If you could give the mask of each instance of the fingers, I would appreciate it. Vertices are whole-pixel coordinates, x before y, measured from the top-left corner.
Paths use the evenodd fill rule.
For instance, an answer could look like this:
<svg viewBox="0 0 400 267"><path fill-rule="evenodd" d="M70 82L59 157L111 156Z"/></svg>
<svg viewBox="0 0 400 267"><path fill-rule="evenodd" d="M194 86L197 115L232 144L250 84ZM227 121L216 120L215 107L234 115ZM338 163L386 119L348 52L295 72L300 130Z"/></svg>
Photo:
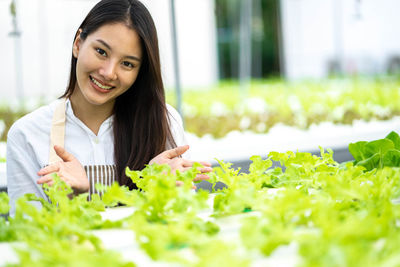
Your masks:
<svg viewBox="0 0 400 267"><path fill-rule="evenodd" d="M172 159L176 157L178 157L184 153L189 149L189 145L185 145L183 146L179 146L173 149L167 150L164 152L166 157L170 159Z"/></svg>
<svg viewBox="0 0 400 267"><path fill-rule="evenodd" d="M206 168L201 168L200 171L202 173L208 173L213 171L214 170L210 167L204 167Z"/></svg>
<svg viewBox="0 0 400 267"><path fill-rule="evenodd" d="M54 185L54 180L52 176L51 175L47 175L45 176L44 176L37 180L37 184L43 184L47 183L47 185L51 187L52 186ZM62 176L60 176L60 179L65 182L69 185L71 186L71 185L68 179Z"/></svg>
<svg viewBox="0 0 400 267"><path fill-rule="evenodd" d="M182 167L189 168L193 166L194 161L184 159L180 159L182 162Z"/></svg>
<svg viewBox="0 0 400 267"><path fill-rule="evenodd" d="M209 180L210 178L208 175L204 174L197 174L195 178L194 177L193 181L198 181Z"/></svg>
<svg viewBox="0 0 400 267"><path fill-rule="evenodd" d="M201 161L198 161L199 163L206 167L210 167L213 165L209 162Z"/></svg>
<svg viewBox="0 0 400 267"><path fill-rule="evenodd" d="M53 186L54 184L54 179L52 173L41 177L37 180L37 184L43 184L47 183L49 186ZM69 177L65 177L60 173L56 173L61 180L65 182L69 185L71 186L70 181L71 180L67 178Z"/></svg>
<svg viewBox="0 0 400 267"><path fill-rule="evenodd" d="M49 183L52 182L53 182L53 177L50 175L47 175L43 176L37 180L37 184L41 184L48 183L50 185Z"/></svg>
<svg viewBox="0 0 400 267"><path fill-rule="evenodd" d="M57 164L54 164L47 166L46 167L41 169L42 170L39 170L37 174L40 176L42 176L56 172L58 172L60 168L59 164L55 163Z"/></svg>
<svg viewBox="0 0 400 267"><path fill-rule="evenodd" d="M210 167L206 167L205 168L201 168L197 169L201 172L199 173L208 173L213 171L214 170ZM186 167L180 168L181 171L186 171L190 169L191 167L192 166L188 166Z"/></svg>
<svg viewBox="0 0 400 267"><path fill-rule="evenodd" d="M182 160L182 166L185 167L192 167L195 162L197 162L199 163L203 166L207 168L212 170L211 165L209 162L197 161L186 160Z"/></svg>
<svg viewBox="0 0 400 267"><path fill-rule="evenodd" d="M54 148L55 151L58 156L65 162L73 161L75 158L72 154L68 153L63 147L55 145Z"/></svg>

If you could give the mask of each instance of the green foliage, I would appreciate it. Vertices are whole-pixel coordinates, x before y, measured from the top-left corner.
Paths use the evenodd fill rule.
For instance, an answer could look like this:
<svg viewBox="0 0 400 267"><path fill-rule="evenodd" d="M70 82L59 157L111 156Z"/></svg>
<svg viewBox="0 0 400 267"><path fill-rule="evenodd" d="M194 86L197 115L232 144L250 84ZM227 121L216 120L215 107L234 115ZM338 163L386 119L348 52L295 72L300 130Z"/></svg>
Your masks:
<svg viewBox="0 0 400 267"><path fill-rule="evenodd" d="M258 133L266 133L278 123L303 129L307 128L313 124L318 124L326 121L339 124L352 124L354 120L386 120L400 114L400 107L396 104L400 102L399 80L394 78L378 78L374 79L360 78L354 79L332 79L317 81L286 82L279 80L272 80L252 81L248 94L245 99L241 92L238 82L222 82L213 88L201 88L201 90L186 90L183 95L185 126L188 132L201 136L209 134L216 138L220 138L232 131L250 131ZM167 96L168 103L174 103L174 95L171 91Z"/></svg>
<svg viewBox="0 0 400 267"><path fill-rule="evenodd" d="M120 204L131 206L137 205L139 204L141 200L139 195L137 191L130 191L129 188L125 187L121 187L118 183L113 183L110 187L106 187L97 183L96 188L101 190L105 192L102 197L102 200L105 206L110 207L114 207Z"/></svg>
<svg viewBox="0 0 400 267"><path fill-rule="evenodd" d="M4 192L0 192L0 214L4 214L8 213L9 209L9 198L7 194L7 193Z"/></svg>
<svg viewBox="0 0 400 267"><path fill-rule="evenodd" d="M308 156L291 153L277 153L273 156L282 160L288 169L278 177L281 182L277 184L278 189L272 194L264 194L256 200L255 208L259 213L245 219L241 232L242 241L247 247L257 249L266 255L270 255L276 248L295 242L299 248L299 253L302 257L302 266L383 266L385 262L390 262L397 258L399 250L394 244L399 241L400 233L398 226L400 207L391 201L400 197L400 169L387 167L370 172L363 172L364 168L348 163L345 168L339 168L337 164ZM301 159L304 163L300 166L295 162Z"/></svg>
<svg viewBox="0 0 400 267"><path fill-rule="evenodd" d="M139 190L130 191L116 183L109 187L96 186L103 191L102 198L94 195L89 202L86 194L73 197L71 189L56 176L54 187L44 186L49 202L29 194L18 200L16 216L7 222L0 216L0 241L16 242L15 250L19 257L19 266L96 266L100 265L121 266L134 266L121 260L117 252L106 250L101 242L91 231L95 229L116 228L134 231L137 244L153 260L173 263L185 266L246 266L259 264L257 255L270 256L279 248L294 246L298 249L286 257L298 257L297 266L397 266L399 261L400 222L400 167L392 167L394 160L387 164L391 149L397 151L400 137L392 132L384 139L350 145L360 163L378 154L380 161L369 171L362 165L350 162L340 165L334 161L331 150L325 151L321 148L321 156L297 152L271 152L266 160L256 156L251 157L252 163L247 174L232 168L232 164L219 161L220 165L210 174L211 180L224 182L228 187L215 192L211 197L207 191L194 192L192 181L199 172L200 164L186 172L173 174L167 165L151 165L140 171L126 170L126 174L137 184ZM132 206L132 214L114 222L103 220L100 211L120 204ZM8 212L8 197L3 192L0 196L0 213ZM40 210L32 207L30 201L40 201L44 207ZM237 225L238 237L230 227L230 221ZM213 195L214 200L211 212L208 202ZM272 168L273 162L279 162L282 167ZM230 233L230 239L223 238Z"/></svg>
<svg viewBox="0 0 400 267"><path fill-rule="evenodd" d="M192 263L193 259L187 259L185 253L192 248L196 254L198 248L210 245L214 241L212 238L219 230L218 226L211 222L206 222L192 215L182 214L178 214L172 219L161 222L155 222L149 223L144 214L136 211L131 221L131 223L136 235L136 240L152 259L157 260L177 261L187 264Z"/></svg>
<svg viewBox="0 0 400 267"><path fill-rule="evenodd" d="M0 141L6 141L8 132L14 122L20 118L28 113L26 110L12 110L11 108L3 106L0 106L0 128L2 128L2 124L4 124L5 129L1 131L0 132Z"/></svg>
<svg viewBox="0 0 400 267"><path fill-rule="evenodd" d="M208 247L215 242L215 236L219 231L219 227L210 221L206 221L197 217L198 211L208 208L207 201L209 197L207 191L194 192L192 188L192 181L199 172L200 164L196 164L193 168L183 173L172 174L168 165L156 165L147 166L143 171L132 171L127 169L127 175L136 182L140 190L129 191L126 187L120 186L116 183L109 187L99 185L95 186L104 191L102 199L97 195L92 195L92 200L88 201L88 194L83 194L72 197L73 190L55 175L55 184L51 187L44 185L44 189L49 201L39 198L32 194L28 194L18 200L15 217L9 219L9 224L5 222L4 218L0 218L0 241L15 242L22 242L24 246L16 246L15 250L19 257L19 266L30 266L34 264L40 266L96 266L104 264L111 266L135 266L131 263L126 263L119 259L118 253L112 251L104 250L100 240L92 234L90 230L110 228L131 229L135 232L137 241L144 251L155 260L179 262L183 264L197 266L199 257L195 253L204 253L204 247ZM115 206L119 204L130 205L134 207L132 215L120 220L112 222L103 220L99 212L104 210L106 206ZM8 211L8 197L5 193L0 195L0 206L4 207L4 211ZM31 205L30 201L40 201L43 209L38 210ZM232 255L223 251L224 247L232 247L219 240L221 245L219 250L221 254ZM195 257L191 260L187 256L187 250L193 251ZM177 181L183 182L183 186L177 186Z"/></svg>
<svg viewBox="0 0 400 267"><path fill-rule="evenodd" d="M125 262L122 260L117 252L101 249L93 248L89 242L81 242L69 239L59 239L49 236L44 240L26 240L27 248L15 248L19 256L19 264L8 264L8 266L36 266L40 267L63 266L81 266L85 267L96 266L106 266L129 267L137 266L133 263Z"/></svg>
<svg viewBox="0 0 400 267"><path fill-rule="evenodd" d="M182 213L191 214L195 214L198 210L207 207L206 202L208 195L205 191L195 195L192 189L192 181L200 171L197 168L201 165L197 165L190 170L183 173L177 171L176 175L172 174L168 165L160 165L154 164L147 166L143 171L136 171L126 170L126 175L128 175L141 191L137 191L140 199L135 205L139 210L136 212L141 212L149 221L158 222L163 222L173 218L177 214ZM176 185L177 180L183 182L183 185L179 186Z"/></svg>
<svg viewBox="0 0 400 267"><path fill-rule="evenodd" d="M236 169L231 168L232 163L225 163L222 161L218 161L221 167L215 168L215 175L219 178L215 179L222 182L228 186L217 192L214 198L214 216L218 216L229 215L239 213L252 208L252 204L256 193L256 189L247 178L245 174L239 173L240 169L234 170Z"/></svg>
<svg viewBox="0 0 400 267"><path fill-rule="evenodd" d="M91 202L87 200L87 193L72 198L72 189L55 175L55 184L51 187L44 185L44 190L48 197L48 202L29 193L17 201L16 213L14 218L9 218L8 225L0 220L0 241L15 241L22 242L24 246L16 246L15 250L19 256L18 266L95 266L102 264L117 266L135 266L130 263L125 263L119 259L118 253L104 250L99 239L87 230L110 227L110 223L102 221L99 211L104 210L104 205L99 197L93 197ZM40 201L43 207L39 210L31 205L30 201Z"/></svg>
<svg viewBox="0 0 400 267"><path fill-rule="evenodd" d="M372 141L368 142L364 141L361 141L354 143L349 144L349 151L353 156L355 160L356 165L365 167L367 171L369 171L375 168L383 168L384 166L395 167L400 167L400 138L398 134L392 131L389 135L382 139Z"/></svg>
<svg viewBox="0 0 400 267"><path fill-rule="evenodd" d="M400 115L400 108L398 104L400 100L400 79L393 77L379 78L328 79L319 81L309 81L287 82L278 79L260 80L253 80L247 96L243 96L238 81L224 81L212 88L186 88L183 98L185 126L187 131L195 134L200 137L209 134L216 138L220 138L232 131L252 131L258 133L266 133L277 124L283 124L304 129L314 124L318 124L326 121L339 124L352 124L354 120L386 120ZM0 126L4 123L5 129L1 134L0 141L6 141L8 131L12 124L23 115L43 104L43 100L38 99L35 104L29 106L27 110L11 108L7 103L0 103ZM173 91L167 91L167 102L176 106L175 95Z"/></svg>
<svg viewBox="0 0 400 267"><path fill-rule="evenodd" d="M204 246L198 247L197 254L200 260L192 266L199 267L207 266L212 267L219 267L223 266L238 267L254 266L248 258L244 257L238 253L237 248L234 246L223 242L219 240L216 240Z"/></svg>

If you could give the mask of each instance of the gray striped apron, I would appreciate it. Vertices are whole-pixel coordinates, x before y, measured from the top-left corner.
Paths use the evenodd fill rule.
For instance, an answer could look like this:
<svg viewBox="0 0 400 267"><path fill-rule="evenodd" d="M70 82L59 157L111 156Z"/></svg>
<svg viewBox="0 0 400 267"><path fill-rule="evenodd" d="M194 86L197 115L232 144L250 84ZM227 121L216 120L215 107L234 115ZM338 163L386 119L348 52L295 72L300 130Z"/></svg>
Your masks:
<svg viewBox="0 0 400 267"><path fill-rule="evenodd" d="M58 157L54 149L54 145L64 147L65 132L66 112L66 99L62 99L57 105L53 115L53 117L50 135L49 165L58 162L63 160ZM116 165L85 165L84 168L88 178L90 186L89 191L89 201L92 194L98 194L102 196L103 190L98 190L95 188L95 184L101 184L107 186L111 186L114 181L116 181Z"/></svg>

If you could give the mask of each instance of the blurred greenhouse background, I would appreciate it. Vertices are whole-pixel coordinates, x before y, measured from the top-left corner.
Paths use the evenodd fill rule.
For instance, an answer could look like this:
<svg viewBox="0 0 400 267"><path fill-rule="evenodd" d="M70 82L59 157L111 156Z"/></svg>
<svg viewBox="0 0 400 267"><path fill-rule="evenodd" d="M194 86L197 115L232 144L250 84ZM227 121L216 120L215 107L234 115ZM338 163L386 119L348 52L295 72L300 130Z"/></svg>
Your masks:
<svg viewBox="0 0 400 267"><path fill-rule="evenodd" d="M319 145L340 152L352 140L382 138L391 130L399 131L400 97L400 18L397 13L400 8L400 2L395 0L168 0L142 0L152 14L158 28L163 75L167 91L167 100L181 111L192 148L192 158L210 160L216 158L239 162L254 154L267 155L270 150L292 150L317 151ZM4 158L6 134L11 124L25 113L60 96L66 87L73 36L83 17L97 1L91 0L0 0L0 46L2 53L0 99L0 157Z"/></svg>

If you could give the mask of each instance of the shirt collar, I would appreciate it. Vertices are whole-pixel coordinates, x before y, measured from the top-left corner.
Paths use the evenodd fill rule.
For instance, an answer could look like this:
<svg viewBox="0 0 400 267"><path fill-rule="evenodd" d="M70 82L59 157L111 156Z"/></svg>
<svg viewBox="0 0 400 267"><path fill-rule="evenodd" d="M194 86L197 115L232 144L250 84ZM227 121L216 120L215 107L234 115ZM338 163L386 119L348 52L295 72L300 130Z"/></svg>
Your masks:
<svg viewBox="0 0 400 267"><path fill-rule="evenodd" d="M77 124L81 127L84 128L85 131L89 132L94 135L94 133L77 117L75 115L73 111L71 103L69 97L66 101L66 117L70 119L73 122ZM102 133L106 132L112 127L114 118L114 115L112 115L106 119L102 124L99 131L98 136L102 135Z"/></svg>

